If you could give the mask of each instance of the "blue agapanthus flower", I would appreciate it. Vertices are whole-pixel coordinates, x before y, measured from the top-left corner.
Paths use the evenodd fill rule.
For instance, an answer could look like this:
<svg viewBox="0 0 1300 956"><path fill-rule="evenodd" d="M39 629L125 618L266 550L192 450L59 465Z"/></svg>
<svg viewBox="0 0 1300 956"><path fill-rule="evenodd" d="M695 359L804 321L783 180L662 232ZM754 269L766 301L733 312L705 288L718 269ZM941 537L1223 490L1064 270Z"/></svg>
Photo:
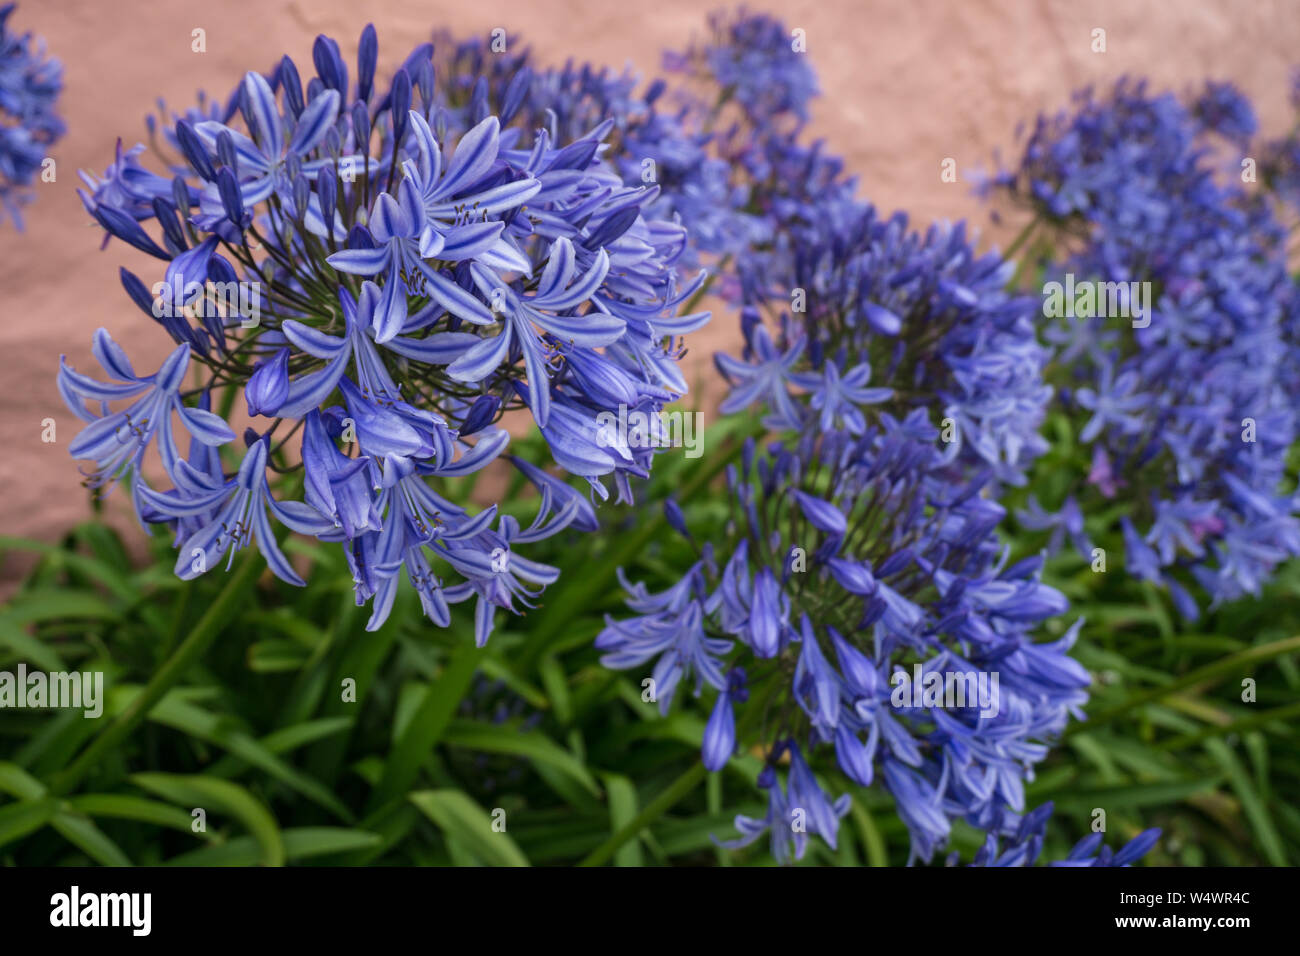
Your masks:
<svg viewBox="0 0 1300 956"><path fill-rule="evenodd" d="M840 776L859 786L879 785L892 794L911 835L913 860L928 860L947 843L956 818L1000 837L1016 833L1026 807L1024 786L1054 738L1086 700L1089 674L1067 655L1079 623L1053 640L1038 639L1039 626L1068 609L1063 595L1039 581L1041 558L1010 565L995 533L1005 511L985 494L990 474L963 481L922 408L899 418L882 412L863 433L813 420L761 451L750 442L741 463L727 472L734 517L681 580L659 594L627 581L629 617L609 620L596 641L607 667L638 670L653 680L659 707L665 714L682 691L715 695L701 750L706 767L718 770L736 749L764 748L769 766L758 783L770 794L767 819L737 819L742 844L768 832L778 860L802 854L804 833L816 833L833 847L845 799L809 769L814 758L833 754ZM789 777L783 789L777 777L788 760Z"/></svg>
<svg viewBox="0 0 1300 956"><path fill-rule="evenodd" d="M732 103L743 113L743 120L755 128L789 120L798 123L808 120L810 103L819 92L815 72L809 64L803 31L791 31L779 19L741 7L734 11L714 11L708 18L709 36L706 41L694 43L681 52L669 52L665 57L665 65L689 85L700 87L693 91L715 113Z"/></svg>
<svg viewBox="0 0 1300 956"><path fill-rule="evenodd" d="M1033 299L1004 290L1015 266L994 254L979 255L963 224L912 231L903 213L886 218L856 196L857 183L821 142L807 143L802 130L817 83L794 32L768 16L740 13L714 16L712 42L667 59L685 86L685 121L732 174L733 238L705 250L719 256L722 297L739 308L745 348L740 356L719 355L717 365L732 389L721 410L761 412L769 428L800 430L808 419L861 434L882 410L900 416L924 407L941 431L947 454L973 474L990 467L999 482L1023 484L1025 467L1047 448L1038 432L1050 394L1041 377L1047 351L1035 340ZM692 245L700 240L692 223Z"/></svg>
<svg viewBox="0 0 1300 956"><path fill-rule="evenodd" d="M978 867L1012 867L1033 865L1041 854L1045 829L1054 809L1049 801L1023 817L1016 832L1004 840L990 833L970 865ZM1139 833L1117 852L1103 845L1104 835L1095 831L1077 843L1063 859L1051 861L1045 865L1057 867L1128 867L1147 854L1157 843L1162 831L1158 828L1152 828ZM950 865L956 865L960 859L954 853L949 858Z"/></svg>
<svg viewBox="0 0 1300 956"><path fill-rule="evenodd" d="M32 199L30 186L41 171L50 147L65 133L65 125L56 112L57 101L63 86L61 62L46 53L43 42L29 34L15 33L8 21L17 4L10 3L0 6L0 223L7 215L21 231L23 224L20 208Z"/></svg>
<svg viewBox="0 0 1300 956"><path fill-rule="evenodd" d="M1033 301L1004 291L1013 267L995 253L977 254L963 227L932 226L924 235L910 231L902 213L883 220L868 203L834 201L827 207L811 200L804 208L805 222L777 217L779 239L769 248L744 249L737 257L746 348L740 357L720 356L717 365L733 387L724 409L735 412L761 399L769 426L799 430L808 419L862 433L866 420L884 408L899 414L923 408L941 431L947 457L973 472L989 467L998 481L1022 485L1026 467L1047 448L1038 432L1050 394L1041 377L1047 352L1035 339Z"/></svg>
<svg viewBox="0 0 1300 956"><path fill-rule="evenodd" d="M648 208L655 217L685 225L691 240L681 255L690 264L706 257L722 257L767 235L771 227L751 209L751 167L765 164L760 145L770 138L789 138L802 126L817 83L800 45L778 20L740 10L733 13L713 13L709 19L710 36L686 51L664 55L665 77L643 82L634 73L570 61L558 69L539 65L516 38L508 51L491 50L489 42L478 38L456 40L446 33L435 34L438 96L445 102L448 128L461 128L496 111L505 125L547 130L554 142L576 138L602 123L611 123L601 157L622 176L626 186L653 186L657 193Z"/></svg>
<svg viewBox="0 0 1300 956"><path fill-rule="evenodd" d="M1236 146L1245 147L1258 130L1258 123L1253 106L1248 98L1233 83L1209 80L1190 105L1192 115L1203 131L1217 134Z"/></svg>
<svg viewBox="0 0 1300 956"><path fill-rule="evenodd" d="M1122 496L1131 506L1119 522L1128 573L1166 587L1182 614L1196 616L1200 591L1213 603L1257 593L1279 562L1300 552L1300 503L1287 485L1286 455L1297 434L1296 401L1300 379L1297 292L1287 273L1284 233L1269 207L1217 172L1202 138L1207 126L1229 137L1248 133L1247 108L1236 91L1213 83L1190 111L1172 94L1152 94L1143 83L1122 79L1107 95L1080 92L1071 111L1037 120L1017 169L1000 176L1001 187L1029 205L1055 242L1044 299L1048 340L1059 348L1055 367L1062 405L1074 420L1091 462L1087 474L1079 474L1059 512L1077 544L1087 540L1073 514L1115 513L1108 503ZM1031 527L1049 527L1042 504L1026 520ZM1050 303L1063 288L1072 301Z"/></svg>
<svg viewBox="0 0 1300 956"><path fill-rule="evenodd" d="M473 474L504 455L510 439L495 423L514 410L531 415L563 472L586 480L590 494L631 500L632 480L648 475L655 449L610 444L600 422L623 405L653 415L683 391L680 337L705 323L708 313L680 314L705 276L686 281L676 268L687 245L684 228L652 211L660 189L631 184L603 156L616 122L607 116L564 132L515 120L535 78L525 64L507 77L485 59L476 75L436 79L432 43L417 47L382 87L377 81L377 36L366 27L352 78L334 40L318 37L307 82L287 56L268 74L249 72L225 106L206 99L184 114L162 112L150 122L164 156L121 147L103 175L85 175L84 205L106 233L160 260L151 282L122 269L124 290L177 344L159 372L140 377L106 331L96 336L95 355L112 381L105 383L63 365L58 382L66 401L89 425L73 444L73 455L93 461L87 481L102 490L126 479L142 523L169 525L179 548L177 571L183 578L202 573L254 542L282 580L303 583L276 544L276 525L342 545L353 572L358 603L372 601L371 630L385 621L404 570L431 621L445 626L450 603L475 601L477 643L487 641L496 607L521 613L559 573L526 557L529 544L567 529L596 527L588 497L539 465L513 459L538 491L536 517L527 525L495 505L474 514L442 497L442 480ZM235 431L212 407L229 408L240 391L251 422L242 456L229 453ZM280 500L270 476L299 473L305 501ZM145 460L155 448L170 488L160 488ZM504 99L488 110L488 82L502 86ZM190 435L190 454L182 458L175 422Z"/></svg>
<svg viewBox="0 0 1300 956"><path fill-rule="evenodd" d="M754 48L779 62L764 68L747 49L732 51L750 75L777 88L774 100L756 91L725 129L709 109L700 110L699 127L747 185L739 208L762 227L727 251L726 299L738 309L745 350L715 360L731 387L723 412L756 415L779 437L761 451L751 443L728 475L733 514L724 534L707 541L670 510L670 520L700 545L701 560L661 594L625 580L630 618L610 619L597 641L607 667L645 669L665 714L682 687L714 696L701 747L705 767L717 771L735 751L762 748L768 764L758 782L769 798L766 818L737 818L740 846L767 835L776 860L798 859L811 832L833 847L848 800L813 770L832 754L839 776L858 786L880 785L891 794L912 838L912 860L928 860L948 842L954 820L963 819L997 838L1017 833L1025 810L1024 785L1052 741L1086 699L1089 675L1067 655L1078 625L1049 642L1036 638L1038 626L1067 610L1064 597L1039 581L1040 559L1010 565L995 532L1005 513L994 497L1002 483L1023 482L1025 469L1046 446L1037 433L1050 393L1041 379L1046 350L1035 341L1033 301L1004 291L1013 267L994 254L978 256L961 225L914 233L902 214L884 220L860 199L840 160L800 136L804 108L790 105L816 85L790 82L786 30L761 18L754 30L738 25L729 44L755 31L773 41ZM738 94L725 50L684 57L698 103L725 104ZM922 686L968 687L970 697L925 696ZM985 707L975 700L982 679Z"/></svg>

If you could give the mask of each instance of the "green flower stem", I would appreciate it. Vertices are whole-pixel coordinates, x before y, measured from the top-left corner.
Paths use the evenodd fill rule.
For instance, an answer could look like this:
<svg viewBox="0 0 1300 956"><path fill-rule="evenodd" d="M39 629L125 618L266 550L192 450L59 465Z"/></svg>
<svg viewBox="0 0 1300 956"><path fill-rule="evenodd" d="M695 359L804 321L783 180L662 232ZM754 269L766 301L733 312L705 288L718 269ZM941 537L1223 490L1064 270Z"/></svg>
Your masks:
<svg viewBox="0 0 1300 956"><path fill-rule="evenodd" d="M696 762L670 786L650 803L632 820L620 829L577 865L584 867L600 866L609 861L621 847L697 787L705 778L708 772L698 757Z"/></svg>
<svg viewBox="0 0 1300 956"><path fill-rule="evenodd" d="M1209 738L1226 736L1230 734L1241 734L1275 722L1288 721L1300 716L1300 703L1294 703L1222 725L1208 726L1195 732L1168 739L1155 744L1156 748L1162 750L1177 750L1186 748Z"/></svg>
<svg viewBox="0 0 1300 956"><path fill-rule="evenodd" d="M1001 255L1004 260L1008 260L1012 258L1020 248L1029 238L1041 221L1041 214L1036 214L1014 239L1005 251Z"/></svg>
<svg viewBox="0 0 1300 956"><path fill-rule="evenodd" d="M718 275L724 272L729 264L732 257L730 252L722 257L715 269L710 271L704 282L682 309L682 313L690 315L708 293Z"/></svg>
<svg viewBox="0 0 1300 956"><path fill-rule="evenodd" d="M121 745L169 690L176 685L194 663L201 658L223 628L239 611L245 603L245 593L265 566L261 560L250 555L243 560L190 634L175 652L159 669L145 687L116 719L92 741L79 757L51 780L50 791L57 796L66 795L74 789L105 755Z"/></svg>
<svg viewBox="0 0 1300 956"><path fill-rule="evenodd" d="M697 752L694 764L661 794L652 801L632 820L576 865L584 867L604 865L629 840L635 837L693 790L704 780L708 773ZM775 693L782 685L782 676L778 672L765 684L761 693L753 693L736 728L736 740L743 744L757 723L762 720Z"/></svg>
<svg viewBox="0 0 1300 956"><path fill-rule="evenodd" d="M1300 651L1300 634L1289 638L1257 646L1228 656L1190 672L1165 685L1141 691L1128 697L1122 704L1089 716L1088 721L1072 724L1065 732L1066 736L1091 729L1120 717L1142 705L1162 698L1182 689L1222 678L1253 664L1260 663L1293 652Z"/></svg>

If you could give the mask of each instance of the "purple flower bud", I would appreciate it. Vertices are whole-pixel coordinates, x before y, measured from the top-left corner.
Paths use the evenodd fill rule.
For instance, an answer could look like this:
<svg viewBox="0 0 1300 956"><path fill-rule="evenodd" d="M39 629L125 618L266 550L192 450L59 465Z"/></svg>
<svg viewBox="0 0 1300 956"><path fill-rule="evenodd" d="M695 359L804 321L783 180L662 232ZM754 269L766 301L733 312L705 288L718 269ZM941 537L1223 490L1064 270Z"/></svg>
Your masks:
<svg viewBox="0 0 1300 956"><path fill-rule="evenodd" d="M280 348L271 359L258 363L245 388L245 397L250 417L262 415L273 418L287 398L289 390L288 365L290 353L288 348Z"/></svg>
<svg viewBox="0 0 1300 956"><path fill-rule="evenodd" d="M470 407L458 431L461 436L472 435L491 424L494 420L501 403L499 397L491 394L485 394L478 397Z"/></svg>
<svg viewBox="0 0 1300 956"><path fill-rule="evenodd" d="M867 302L863 306L863 311L869 325L878 332L884 335L897 335L901 331L902 323L900 318L893 312L875 303Z"/></svg>
<svg viewBox="0 0 1300 956"><path fill-rule="evenodd" d="M499 117L502 124L508 124L523 103L529 91L532 80L532 71L526 66L519 69L510 81L503 99Z"/></svg>
<svg viewBox="0 0 1300 956"><path fill-rule="evenodd" d="M240 185L230 167L226 166L217 171L217 183L220 196L227 218L237 226L242 228L246 215Z"/></svg>
<svg viewBox="0 0 1300 956"><path fill-rule="evenodd" d="M342 98L348 95L348 75L347 68L340 54L338 44L332 39L322 35L317 37L313 47L313 61L318 74L326 87L337 91Z"/></svg>
<svg viewBox="0 0 1300 956"><path fill-rule="evenodd" d="M412 88L410 78L405 69L399 69L393 78L390 96L390 105L395 142L400 143L404 138L409 120Z"/></svg>
<svg viewBox="0 0 1300 956"><path fill-rule="evenodd" d="M847 532L847 522L842 512L833 505L804 492L796 490L793 495L805 517L817 528L828 533L841 536Z"/></svg>
<svg viewBox="0 0 1300 956"><path fill-rule="evenodd" d="M734 716L729 695L724 691L718 694L714 708L705 728L701 750L704 766L710 771L716 772L724 767L735 749L735 725Z"/></svg>
<svg viewBox="0 0 1300 956"><path fill-rule="evenodd" d="M335 214L337 191L337 183L335 177L330 174L320 174L316 182L316 193L320 204L322 217L326 223L333 223Z"/></svg>
<svg viewBox="0 0 1300 956"><path fill-rule="evenodd" d="M228 167L234 176L238 177L238 160L233 139L228 130L223 130L217 137L217 156L221 165Z"/></svg>
<svg viewBox="0 0 1300 956"><path fill-rule="evenodd" d="M680 507L674 498L670 497L664 500L663 508L666 519L671 527L685 538L691 539L691 535L686 523L684 515Z"/></svg>
<svg viewBox="0 0 1300 956"><path fill-rule="evenodd" d="M208 155L207 150L189 122L181 119L176 125L176 137L181 151L187 162L201 178L207 181L215 180L215 173Z"/></svg>
<svg viewBox="0 0 1300 956"><path fill-rule="evenodd" d="M278 75L279 82L284 91L285 101L291 116L295 119L301 115L305 106L301 81L299 74L294 63L290 57L284 56L279 64Z"/></svg>
<svg viewBox="0 0 1300 956"><path fill-rule="evenodd" d="M363 102L369 102L377 61L377 34L373 24L367 24L362 33L358 49L358 99Z"/></svg>

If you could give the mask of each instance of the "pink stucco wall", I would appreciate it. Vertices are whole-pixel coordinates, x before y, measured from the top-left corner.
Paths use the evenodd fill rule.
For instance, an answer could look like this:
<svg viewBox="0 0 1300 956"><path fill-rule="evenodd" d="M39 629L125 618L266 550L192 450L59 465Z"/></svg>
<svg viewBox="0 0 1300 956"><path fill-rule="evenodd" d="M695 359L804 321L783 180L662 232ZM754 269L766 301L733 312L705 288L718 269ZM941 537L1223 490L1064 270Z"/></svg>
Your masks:
<svg viewBox="0 0 1300 956"><path fill-rule="evenodd" d="M380 31L381 74L439 24L463 35L504 26L509 36L526 39L546 63L577 57L652 73L662 50L701 32L706 4L684 1L534 0L530 2L426 0L222 0L24 0L11 22L42 34L66 66L63 110L70 132L56 148L57 182L39 186L25 236L0 228L0 451L0 532L51 538L88 511L86 495L65 448L79 425L59 401L53 378L60 352L89 371L91 332L106 326L144 369L165 354L168 343L126 298L116 277L119 263L152 276L147 259L116 242L104 254L75 193L78 168L103 170L120 135L128 146L143 136L143 117L158 96L185 105L200 87L224 96L246 69L266 69L286 52L310 70L312 39L322 31L337 38L350 59L362 25L373 20ZM961 171L988 164L995 148L1009 149L1017 122L1064 103L1072 89L1090 82L1106 83L1124 72L1149 75L1162 84L1184 87L1210 76L1235 80L1254 98L1267 132L1289 122L1286 104L1287 73L1300 56L1300 2L1253 0L1041 0L788 0L750 3L776 12L804 31L825 94L815 107L815 128L859 175L866 195L886 210L906 208L917 223L966 217L986 226L988 213L969 195L969 183L942 184L939 163L952 156ZM722 315L693 341L691 360L704 364L714 348L733 339L733 323ZM57 443L42 443L40 422L50 416L58 422ZM191 31L200 26L207 32L207 53L191 52ZM1091 52L1091 30L1107 30L1107 52ZM110 510L116 524L127 525L120 500Z"/></svg>

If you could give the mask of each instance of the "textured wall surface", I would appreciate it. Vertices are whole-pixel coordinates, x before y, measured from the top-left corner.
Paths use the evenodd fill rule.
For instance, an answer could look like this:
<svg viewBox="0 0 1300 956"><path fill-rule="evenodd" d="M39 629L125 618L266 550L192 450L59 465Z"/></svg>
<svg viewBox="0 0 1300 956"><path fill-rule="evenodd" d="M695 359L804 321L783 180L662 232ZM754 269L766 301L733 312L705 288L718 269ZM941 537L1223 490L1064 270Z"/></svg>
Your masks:
<svg viewBox="0 0 1300 956"><path fill-rule="evenodd" d="M312 40L321 31L337 38L349 59L366 21L379 28L381 76L438 24L463 35L501 28L531 44L541 63L559 63L570 57L618 66L630 64L644 77L657 69L660 51L703 33L705 4L683 0L623 4L600 0L475 1L387 0L370 4L347 0L25 0L10 21L41 34L66 66L62 109L70 131L55 149L57 182L39 185L24 236L0 227L0 404L0 518L0 533L52 537L88 512L87 498L66 449L79 424L58 399L54 375L61 352L79 369L95 368L89 350L93 329L104 325L125 346L141 370L160 360L170 344L120 290L117 269L123 263L152 283L155 262L117 242L105 253L76 195L78 168L103 171L120 136L127 148L144 137L143 116L160 96L178 108L189 104L200 87L224 98L247 69L267 69L287 52L308 72ZM814 108L814 128L860 177L863 194L885 210L907 209L916 224L965 217L986 226L988 212L971 196L969 183L941 184L940 162L952 156L961 172L991 165L995 149L1011 150L1017 123L1065 104L1072 89L1131 72L1181 90L1208 77L1233 79L1254 99L1266 134L1289 123L1286 100L1289 70L1300 58L1300 2L1008 0L789 0L753 3L804 29L824 94ZM712 351L736 338L731 321L724 316L693 338L691 360L703 366ZM58 442L42 444L40 422L50 416L58 422ZM207 53L191 52L191 30L206 29ZM1106 29L1106 53L1090 50L1092 29ZM128 525L120 500L108 508L114 524Z"/></svg>

